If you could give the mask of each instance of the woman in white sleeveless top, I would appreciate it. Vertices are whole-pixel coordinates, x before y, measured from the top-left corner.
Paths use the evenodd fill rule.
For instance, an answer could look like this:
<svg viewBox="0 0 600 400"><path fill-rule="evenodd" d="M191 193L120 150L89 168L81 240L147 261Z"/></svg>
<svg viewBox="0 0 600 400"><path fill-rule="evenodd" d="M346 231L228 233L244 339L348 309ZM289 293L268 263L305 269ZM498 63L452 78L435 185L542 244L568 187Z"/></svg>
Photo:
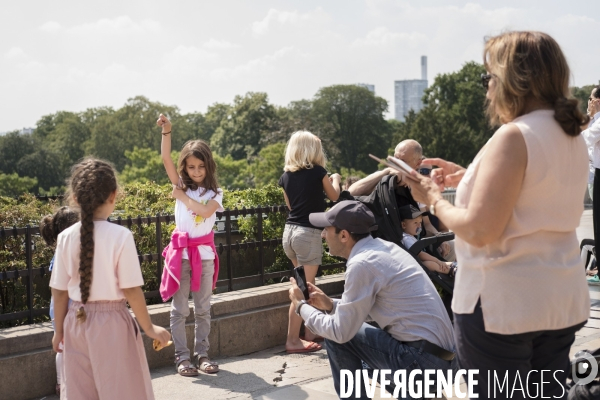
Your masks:
<svg viewBox="0 0 600 400"><path fill-rule="evenodd" d="M547 34L536 32L508 32L486 40L483 62L489 74L482 77L487 93L487 112L493 125L503 124L481 150L468 169L440 159L425 160L440 167L433 172L431 180L414 173L412 189L414 198L430 206L430 211L456 234L456 253L459 264L452 306L455 316L455 334L461 368L478 369L478 398L503 398L528 398L543 389L543 396L566 397L564 387L569 366L568 354L576 333L589 317L590 302L588 290L580 260L576 232L583 210L583 197L587 181L587 152L580 128L588 119L577 109L578 101L569 97L569 68L559 45ZM455 206L442 198L441 189L458 184ZM503 392L494 382L494 375L501 382L508 377Z"/></svg>

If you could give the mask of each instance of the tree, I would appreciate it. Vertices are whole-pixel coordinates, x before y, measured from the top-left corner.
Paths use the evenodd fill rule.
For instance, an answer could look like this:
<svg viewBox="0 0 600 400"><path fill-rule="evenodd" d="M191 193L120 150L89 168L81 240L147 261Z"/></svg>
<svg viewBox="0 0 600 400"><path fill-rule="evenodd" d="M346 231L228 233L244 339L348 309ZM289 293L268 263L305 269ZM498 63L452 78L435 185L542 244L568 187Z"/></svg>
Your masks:
<svg viewBox="0 0 600 400"><path fill-rule="evenodd" d="M225 158L213 153L214 159L217 165L217 175L219 186L222 188L230 190L241 189L245 189L252 186L252 182L250 174L248 170L248 164L246 160L234 160L232 156L228 154Z"/></svg>
<svg viewBox="0 0 600 400"><path fill-rule="evenodd" d="M9 174L0 173L0 196L18 196L29 192L33 187L37 185L37 179L28 177L20 177L17 173Z"/></svg>
<svg viewBox="0 0 600 400"><path fill-rule="evenodd" d="M34 132L34 137L36 141L40 146L48 149L59 156L61 173L65 173L71 168L69 167L85 156L84 144L90 137L90 127L83 122L79 114L64 111L60 111L54 114L44 116L38 121L37 126ZM42 186L46 187L41 181Z"/></svg>
<svg viewBox="0 0 600 400"><path fill-rule="evenodd" d="M271 130L263 138L261 144L264 146L276 143L287 142L293 133L301 130L314 132L318 131L319 124L313 111L313 101L304 99L297 101L293 101L286 107L276 107L276 117L271 125Z"/></svg>
<svg viewBox="0 0 600 400"><path fill-rule="evenodd" d="M181 117L181 121L189 126L189 139L199 139L203 140L208 143L210 143L210 140L214 132L214 130L207 121L206 116L201 113L198 112L194 113L186 114Z"/></svg>
<svg viewBox="0 0 600 400"><path fill-rule="evenodd" d="M464 65L460 71L452 73L438 75L431 87L426 90L423 99L424 107L418 114L410 113L406 118L406 122L400 124L394 123L394 146L398 141L410 138L418 141L422 146L425 155L429 157L440 157L467 166L492 135L494 131L490 126L485 115L485 91L481 86L481 74L486 72L483 66L474 62L469 62Z"/></svg>
<svg viewBox="0 0 600 400"><path fill-rule="evenodd" d="M156 150L145 148L138 148L137 146L131 151L125 151L125 155L131 164L125 166L120 176L123 183L127 183L140 182L138 183L154 182L158 184L166 184L170 182L164 167L161 156ZM174 151L171 156L176 164L178 157L178 153Z"/></svg>
<svg viewBox="0 0 600 400"><path fill-rule="evenodd" d="M254 158L260 149L261 139L266 136L270 130L276 115L274 107L268 103L268 97L266 93L254 93L250 92L243 96L236 96L233 105L230 109L227 118L223 118L211 139L211 149L221 156L231 155L234 160L249 159Z"/></svg>
<svg viewBox="0 0 600 400"><path fill-rule="evenodd" d="M0 137L0 172L7 174L17 173L17 165L20 160L27 155L36 151L35 142L31 134L20 134L17 130L6 134Z"/></svg>
<svg viewBox="0 0 600 400"><path fill-rule="evenodd" d="M229 117L232 109L231 105L223 103L216 103L208 107L206 114L204 116L204 129L209 137L213 138L212 137L221 123Z"/></svg>
<svg viewBox="0 0 600 400"><path fill-rule="evenodd" d="M276 143L267 146L261 149L258 156L249 167L251 173L254 179L254 185L257 189L269 184L277 184L279 179L283 172L285 157L285 153L286 143Z"/></svg>
<svg viewBox="0 0 600 400"><path fill-rule="evenodd" d="M390 145L391 133L389 125L383 116L388 109L387 101L375 95L367 89L354 85L335 85L319 89L312 104L312 113L316 125L313 133L318 132L322 140L334 170L343 167L361 170L373 170L373 161L368 157L369 153L379 154L383 155Z"/></svg>
<svg viewBox="0 0 600 400"><path fill-rule="evenodd" d="M39 193L42 191L48 191L53 187L58 187L65 186L67 175L65 171L61 166L61 157L55 152L42 148L35 152L25 156L17 163L16 170L19 176L31 177L35 177L37 180L36 184L31 188L34 192Z"/></svg>
<svg viewBox="0 0 600 400"><path fill-rule="evenodd" d="M159 128L155 124L160 113L167 114L172 121L174 132L172 136L173 149L180 149L184 142L192 138L193 132L188 121L180 115L178 108L151 101L142 95L127 100L125 106L112 113L106 113L97 117L91 129L91 136L85 147L86 153L111 161L119 171L123 170L128 161L124 151L132 151L134 147L143 148L160 149L161 136Z"/></svg>

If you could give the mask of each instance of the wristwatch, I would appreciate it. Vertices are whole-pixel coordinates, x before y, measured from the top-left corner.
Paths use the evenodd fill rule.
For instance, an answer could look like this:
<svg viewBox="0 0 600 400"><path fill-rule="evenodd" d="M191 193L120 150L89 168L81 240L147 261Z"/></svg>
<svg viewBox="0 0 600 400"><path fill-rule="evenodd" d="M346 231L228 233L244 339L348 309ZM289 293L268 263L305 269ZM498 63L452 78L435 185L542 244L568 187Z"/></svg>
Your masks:
<svg viewBox="0 0 600 400"><path fill-rule="evenodd" d="M444 200L444 198L442 197L436 200L430 205L429 210L430 214L434 216L436 215L435 209L435 205L441 200Z"/></svg>
<svg viewBox="0 0 600 400"><path fill-rule="evenodd" d="M300 310L303 305L308 304L306 300L301 300L297 303L296 307L295 312L299 317L300 315Z"/></svg>

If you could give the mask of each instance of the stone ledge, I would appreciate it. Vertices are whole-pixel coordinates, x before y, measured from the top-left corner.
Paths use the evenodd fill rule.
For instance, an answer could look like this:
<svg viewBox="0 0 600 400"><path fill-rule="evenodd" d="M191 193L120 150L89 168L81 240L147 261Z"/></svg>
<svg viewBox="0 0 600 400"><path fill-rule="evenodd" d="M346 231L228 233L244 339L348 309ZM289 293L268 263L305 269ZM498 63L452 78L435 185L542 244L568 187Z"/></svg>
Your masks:
<svg viewBox="0 0 600 400"><path fill-rule="evenodd" d="M213 295L211 303L211 331L208 339L211 344L209 353L210 357L222 357L243 355L276 346L285 343L289 305L288 291L290 283L284 283ZM12 378L0 380L0 399L22 399L39 397L53 393L56 380L55 357L50 345L53 332L51 323L43 323L0 330L0 376ZM174 348L171 346L159 352L152 350L151 339L143 335L144 343L150 368L172 365L174 360ZM337 274L317 278L317 284L326 294L335 295L343 293L344 283L344 274ZM147 307L154 324L169 327L170 302ZM194 335L193 303L190 301L190 314L186 321L186 330L189 349L193 349ZM22 370L26 366L27 374L15 373Z"/></svg>

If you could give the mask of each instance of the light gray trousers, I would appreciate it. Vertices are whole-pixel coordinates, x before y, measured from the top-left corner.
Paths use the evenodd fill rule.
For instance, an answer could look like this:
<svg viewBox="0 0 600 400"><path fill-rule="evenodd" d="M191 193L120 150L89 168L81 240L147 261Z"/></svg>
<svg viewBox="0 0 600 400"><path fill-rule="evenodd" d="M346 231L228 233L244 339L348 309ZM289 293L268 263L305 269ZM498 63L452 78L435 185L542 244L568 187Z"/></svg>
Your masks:
<svg viewBox="0 0 600 400"><path fill-rule="evenodd" d="M190 312L189 301L190 290L191 272L189 260L183 258L181 268L180 288L173 297L171 306L170 321L171 333L175 347L176 365L185 360L190 360L190 351L187 345L185 322ZM212 289L214 270L214 260L202 260L202 269L200 290L192 293L194 304L195 332L194 353L202 357L208 356L209 344L208 338L210 330L210 300L212 293Z"/></svg>

